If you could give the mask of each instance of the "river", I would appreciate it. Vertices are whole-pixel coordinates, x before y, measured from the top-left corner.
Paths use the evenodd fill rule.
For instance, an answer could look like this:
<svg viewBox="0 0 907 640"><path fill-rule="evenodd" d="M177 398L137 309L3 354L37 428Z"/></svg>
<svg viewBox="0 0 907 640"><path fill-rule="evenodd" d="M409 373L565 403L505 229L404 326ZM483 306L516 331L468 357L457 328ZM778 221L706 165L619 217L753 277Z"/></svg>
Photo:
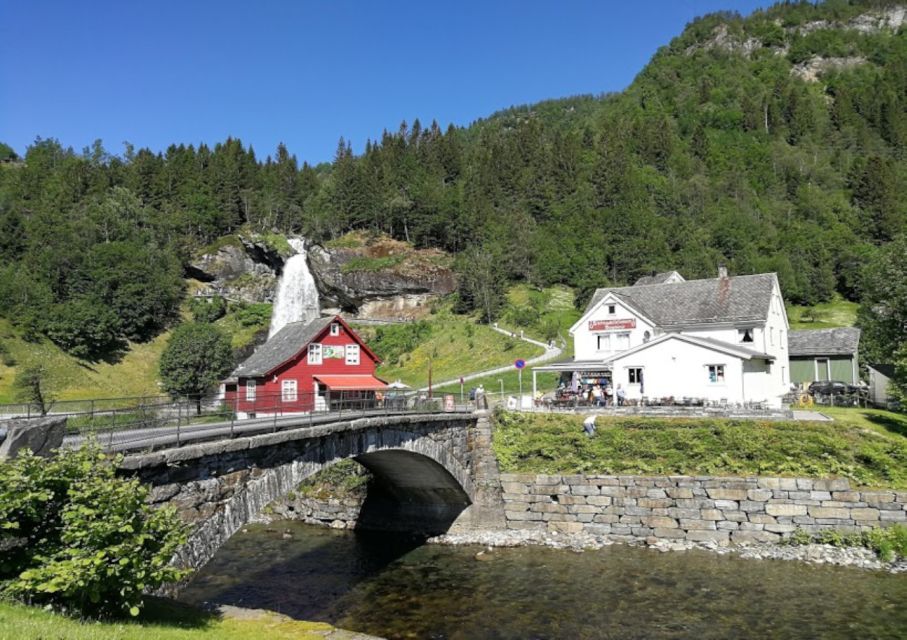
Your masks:
<svg viewBox="0 0 907 640"><path fill-rule="evenodd" d="M288 521L267 526L253 525L234 536L194 578L180 598L196 604L206 601L275 610L300 619L326 621L343 628L385 637L463 640L644 638L649 639L774 638L907 638L907 575L784 561L750 560L698 551L663 553L647 549L618 545L581 553L537 547L499 549L475 559L481 548L429 545L394 534L353 534Z"/></svg>

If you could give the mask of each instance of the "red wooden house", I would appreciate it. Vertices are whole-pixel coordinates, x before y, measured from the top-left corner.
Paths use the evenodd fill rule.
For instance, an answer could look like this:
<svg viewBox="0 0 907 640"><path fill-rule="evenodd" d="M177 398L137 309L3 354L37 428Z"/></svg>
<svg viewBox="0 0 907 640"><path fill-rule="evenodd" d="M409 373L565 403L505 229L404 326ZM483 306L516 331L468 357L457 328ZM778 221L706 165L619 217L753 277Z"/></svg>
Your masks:
<svg viewBox="0 0 907 640"><path fill-rule="evenodd" d="M375 376L375 367L381 361L339 315L310 321L287 324L238 367L225 382L225 400L237 413L238 417L323 410L343 404L343 408L368 408L376 403L375 394L387 388L386 383Z"/></svg>

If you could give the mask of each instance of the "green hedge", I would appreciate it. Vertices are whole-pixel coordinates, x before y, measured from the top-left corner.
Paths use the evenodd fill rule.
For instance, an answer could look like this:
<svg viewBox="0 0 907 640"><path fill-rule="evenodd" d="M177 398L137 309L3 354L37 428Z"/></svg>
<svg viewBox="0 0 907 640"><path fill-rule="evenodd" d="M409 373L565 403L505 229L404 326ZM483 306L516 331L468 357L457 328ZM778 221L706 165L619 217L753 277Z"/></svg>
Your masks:
<svg viewBox="0 0 907 640"><path fill-rule="evenodd" d="M582 429L583 415L563 414L529 414L500 411L495 414L494 448L503 472L545 473L771 475L815 477L844 477L859 485L907 488L907 438L883 434L837 421L828 423L714 419L658 419L646 417L598 418L597 433L591 438L585 436Z"/></svg>

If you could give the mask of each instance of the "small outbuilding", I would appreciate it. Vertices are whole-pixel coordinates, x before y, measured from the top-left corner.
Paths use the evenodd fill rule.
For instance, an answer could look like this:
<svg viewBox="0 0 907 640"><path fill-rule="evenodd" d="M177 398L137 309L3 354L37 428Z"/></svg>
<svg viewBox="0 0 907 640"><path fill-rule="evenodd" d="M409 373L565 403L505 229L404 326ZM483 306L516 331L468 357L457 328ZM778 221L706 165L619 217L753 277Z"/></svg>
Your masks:
<svg viewBox="0 0 907 640"><path fill-rule="evenodd" d="M856 385L859 381L858 356L859 351L860 329L852 327L823 329L795 330L790 331L788 338L791 383L807 385L815 381L834 380Z"/></svg>
<svg viewBox="0 0 907 640"><path fill-rule="evenodd" d="M877 406L886 408L896 401L890 392L891 379L895 376L895 368L893 364L871 364L867 366L869 377L869 398L872 403Z"/></svg>

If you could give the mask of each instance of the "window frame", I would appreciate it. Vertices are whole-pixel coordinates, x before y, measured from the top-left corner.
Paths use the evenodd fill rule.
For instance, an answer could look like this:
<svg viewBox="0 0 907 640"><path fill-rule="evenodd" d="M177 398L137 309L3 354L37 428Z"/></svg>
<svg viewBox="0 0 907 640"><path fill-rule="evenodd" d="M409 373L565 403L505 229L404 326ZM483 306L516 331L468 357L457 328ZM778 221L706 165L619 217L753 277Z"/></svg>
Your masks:
<svg viewBox="0 0 907 640"><path fill-rule="evenodd" d="M330 335L333 336L339 336L340 334L340 324L337 322L335 322L330 325Z"/></svg>
<svg viewBox="0 0 907 640"><path fill-rule="evenodd" d="M322 343L312 343L308 344L307 362L311 365L321 365L323 362L322 352L323 354Z"/></svg>
<svg viewBox="0 0 907 640"><path fill-rule="evenodd" d="M283 379L281 382L281 402L298 402L298 379ZM287 388L291 382L292 390Z"/></svg>
<svg viewBox="0 0 907 640"><path fill-rule="evenodd" d="M643 378L643 367L627 367L627 375L628 385L641 385ZM636 380L633 379L635 376Z"/></svg>
<svg viewBox="0 0 907 640"><path fill-rule="evenodd" d="M616 304L610 303L608 304L607 305L607 313L610 315L616 315Z"/></svg>
<svg viewBox="0 0 907 640"><path fill-rule="evenodd" d="M253 379L251 380L247 380L245 386L245 397L246 401L253 402L256 400L257 394L257 382Z"/></svg>
<svg viewBox="0 0 907 640"><path fill-rule="evenodd" d="M726 385L726 364L706 364L708 384L713 385ZM715 380L712 379L712 369L715 369Z"/></svg>
<svg viewBox="0 0 907 640"><path fill-rule="evenodd" d="M613 351L625 351L631 349L631 332L627 331L628 332L619 332L612 334L616 337ZM626 348L620 348L620 342L621 338L626 338Z"/></svg>
<svg viewBox="0 0 907 640"><path fill-rule="evenodd" d="M611 352L611 334L604 333L606 334L596 334L596 351L603 352ZM607 347L602 348L603 341Z"/></svg>
<svg viewBox="0 0 907 640"><path fill-rule="evenodd" d="M354 343L345 345L344 359L345 357L345 365L355 366L361 364L361 349L359 344ZM351 353L355 353L355 361L351 361Z"/></svg>
<svg viewBox="0 0 907 640"><path fill-rule="evenodd" d="M738 329L738 342L742 344L753 344L755 340L754 328L745 328L743 329ZM749 335L749 340L746 339L747 335Z"/></svg>

